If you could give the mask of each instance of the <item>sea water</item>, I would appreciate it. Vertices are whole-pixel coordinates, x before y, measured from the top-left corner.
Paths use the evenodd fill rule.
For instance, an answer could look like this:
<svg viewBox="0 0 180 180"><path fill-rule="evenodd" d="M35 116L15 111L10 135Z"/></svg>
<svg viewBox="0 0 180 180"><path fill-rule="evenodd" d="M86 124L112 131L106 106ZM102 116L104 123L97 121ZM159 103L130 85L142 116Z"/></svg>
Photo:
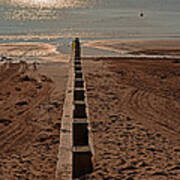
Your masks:
<svg viewBox="0 0 180 180"><path fill-rule="evenodd" d="M180 35L180 0L0 0L0 35L29 34L48 34L72 36L84 36L104 38L120 38L126 36L168 36L175 37ZM143 13L143 17L139 16L142 11Z"/></svg>
<svg viewBox="0 0 180 180"><path fill-rule="evenodd" d="M51 39L51 41L58 41L61 45L61 49L63 49L63 45L68 46L69 41L78 36L82 39L86 40L93 39L110 39L137 38L180 38L180 0L0 0L0 36L7 35L16 35L17 37L20 35L53 35L63 37L60 39ZM16 41L25 41L17 39ZM0 41L1 43L9 41ZM143 16L139 16L142 12ZM48 41L44 39L40 41ZM66 51L67 47L63 50Z"/></svg>

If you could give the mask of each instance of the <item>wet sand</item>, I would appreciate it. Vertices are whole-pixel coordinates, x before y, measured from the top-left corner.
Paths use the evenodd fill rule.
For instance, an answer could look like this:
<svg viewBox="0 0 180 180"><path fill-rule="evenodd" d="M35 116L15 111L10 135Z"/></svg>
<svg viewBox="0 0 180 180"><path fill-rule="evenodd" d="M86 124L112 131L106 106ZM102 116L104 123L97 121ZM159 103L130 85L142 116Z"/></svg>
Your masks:
<svg viewBox="0 0 180 180"><path fill-rule="evenodd" d="M141 180L167 180L171 179L176 180L180 179L180 102L180 63L170 60L157 59L119 58L90 58L84 60L85 77L87 85L87 92L94 147L95 151L95 155L93 163L94 168L93 172L85 177L85 179L110 179Z"/></svg>
<svg viewBox="0 0 180 180"><path fill-rule="evenodd" d="M50 62L37 65L37 71L31 64L21 63L7 63L0 66L0 80L1 84L0 91L0 104L1 108L0 115L0 177L1 180L7 179L9 180L30 179L34 180L37 179L46 179L48 180L55 179L55 175L60 135L61 119L65 94L67 76L66 71L67 73L68 63L56 63Z"/></svg>
<svg viewBox="0 0 180 180"><path fill-rule="evenodd" d="M0 54L3 58L3 56L13 59L11 60L21 61L21 60L25 61L30 60L30 61L34 61L41 60L39 61L45 60L43 61L64 62L68 62L69 58L69 56L61 53L57 50L55 45L47 43L33 42L19 42L17 43L6 43L0 44Z"/></svg>
<svg viewBox="0 0 180 180"><path fill-rule="evenodd" d="M109 51L116 52L122 54L132 54L136 55L140 54L151 55L180 55L180 40L166 39L159 40L155 39L154 40L146 39L127 39L125 40L97 40L91 41L84 43L84 46L87 47L91 47Z"/></svg>

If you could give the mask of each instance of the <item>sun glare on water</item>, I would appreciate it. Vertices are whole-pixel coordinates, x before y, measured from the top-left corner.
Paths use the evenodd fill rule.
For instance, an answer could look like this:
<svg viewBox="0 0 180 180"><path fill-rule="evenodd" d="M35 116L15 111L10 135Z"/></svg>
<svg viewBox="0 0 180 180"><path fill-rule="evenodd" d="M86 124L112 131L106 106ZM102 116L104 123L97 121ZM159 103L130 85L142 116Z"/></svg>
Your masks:
<svg viewBox="0 0 180 180"><path fill-rule="evenodd" d="M94 6L97 2L102 0L0 0L0 5L7 5L12 7L7 9L9 10L5 12L4 17L5 19L12 20L19 20L23 21L28 20L49 20L56 19L60 16L61 16L62 11L59 11L59 9L64 9L68 8L72 9L81 8L89 8Z"/></svg>
<svg viewBox="0 0 180 180"><path fill-rule="evenodd" d="M18 6L29 7L35 7L40 8L38 7L51 8L69 8L84 7L84 6L92 4L93 1L95 2L96 0L9 0L9 2L8 3L12 5Z"/></svg>

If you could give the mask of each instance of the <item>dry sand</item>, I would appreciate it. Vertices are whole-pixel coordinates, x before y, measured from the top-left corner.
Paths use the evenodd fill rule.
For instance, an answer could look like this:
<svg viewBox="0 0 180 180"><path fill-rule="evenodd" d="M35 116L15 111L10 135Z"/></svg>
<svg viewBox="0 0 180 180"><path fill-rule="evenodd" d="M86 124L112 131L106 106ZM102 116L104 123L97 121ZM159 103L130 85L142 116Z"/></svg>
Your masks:
<svg viewBox="0 0 180 180"><path fill-rule="evenodd" d="M176 63L171 60L155 59L147 59L109 58L84 59L85 77L87 85L87 92L90 115L90 119L92 128L95 153L93 164L94 168L93 172L84 179L93 179L98 180L102 179L149 180L176 180L180 179L180 63Z"/></svg>
<svg viewBox="0 0 180 180"><path fill-rule="evenodd" d="M56 167L59 141L62 111L66 85L68 64L62 63L56 63L51 62L39 65L38 66L38 70L35 72L32 65L24 63L12 64L5 64L0 66L0 80L1 84L0 91L0 108L1 106L0 115L0 180L17 180L22 179L37 180L49 180L54 179Z"/></svg>

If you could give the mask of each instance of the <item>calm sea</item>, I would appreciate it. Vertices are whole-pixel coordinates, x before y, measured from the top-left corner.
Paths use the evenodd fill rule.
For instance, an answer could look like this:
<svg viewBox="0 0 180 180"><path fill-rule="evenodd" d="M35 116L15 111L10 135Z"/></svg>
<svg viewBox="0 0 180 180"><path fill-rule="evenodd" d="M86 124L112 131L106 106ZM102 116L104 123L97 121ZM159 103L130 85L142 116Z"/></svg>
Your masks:
<svg viewBox="0 0 180 180"><path fill-rule="evenodd" d="M63 35L71 37L78 36L82 37L99 38L105 39L109 38L116 39L133 36L144 37L165 37L178 38L180 35L180 0L0 0L0 35L9 35L36 34L45 35L49 34L58 35ZM143 13L143 17L139 17L141 12Z"/></svg>

